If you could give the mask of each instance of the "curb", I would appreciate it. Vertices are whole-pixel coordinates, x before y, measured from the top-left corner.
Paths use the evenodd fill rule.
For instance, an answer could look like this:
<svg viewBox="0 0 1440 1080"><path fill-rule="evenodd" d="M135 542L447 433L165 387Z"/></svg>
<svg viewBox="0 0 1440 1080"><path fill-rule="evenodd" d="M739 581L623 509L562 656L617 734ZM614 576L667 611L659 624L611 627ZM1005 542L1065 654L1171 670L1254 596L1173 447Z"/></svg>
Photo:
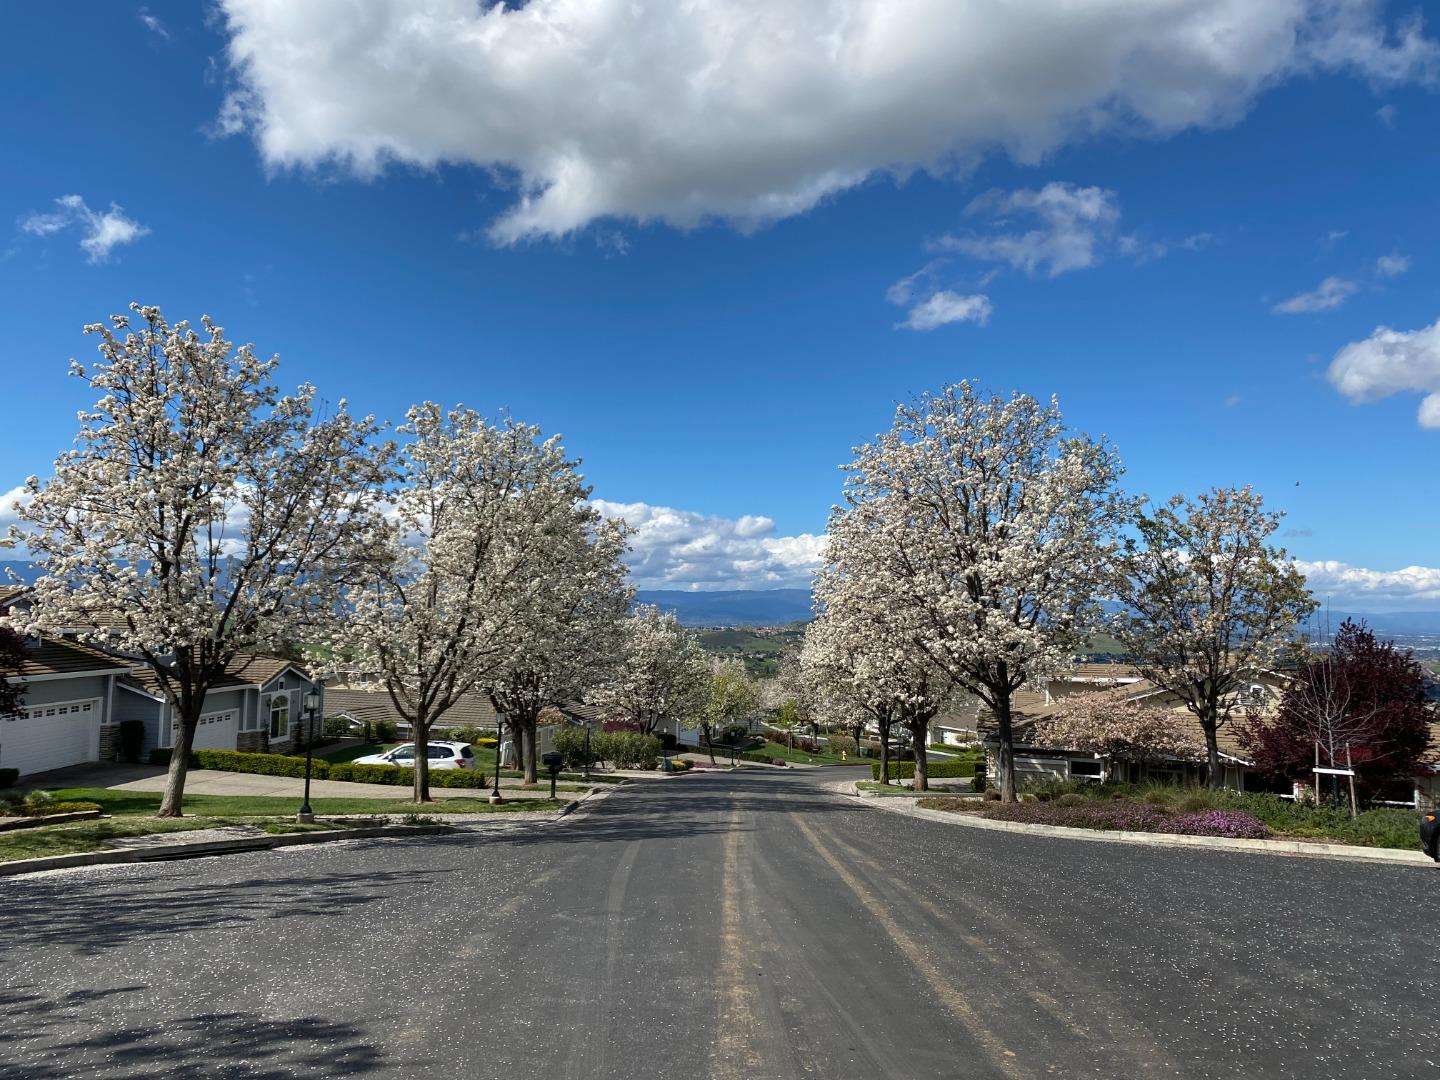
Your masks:
<svg viewBox="0 0 1440 1080"><path fill-rule="evenodd" d="M920 817L962 827L1093 842L1226 851L1308 858L1322 858L1416 866L1432 866L1437 865L1420 851L1361 847L1354 845L1303 842L1290 840L1262 840L1124 831L1105 831L990 820L953 812L933 810L916 806L887 805L891 800L851 796L877 809L909 816Z"/></svg>
<svg viewBox="0 0 1440 1080"><path fill-rule="evenodd" d="M11 876L50 870L95 865L163 861L356 839L443 834L457 831L452 825L431 825L427 826L384 826L235 838L230 840L158 845L147 849L107 850L11 861L0 863L0 876Z"/></svg>

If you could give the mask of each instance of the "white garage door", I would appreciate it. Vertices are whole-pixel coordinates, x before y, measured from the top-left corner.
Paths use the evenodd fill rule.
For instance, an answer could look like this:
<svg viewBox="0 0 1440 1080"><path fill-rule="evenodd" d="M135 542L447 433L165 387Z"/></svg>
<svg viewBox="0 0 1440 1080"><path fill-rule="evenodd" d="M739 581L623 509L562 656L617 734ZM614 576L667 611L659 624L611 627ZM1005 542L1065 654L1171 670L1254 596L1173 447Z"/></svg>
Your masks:
<svg viewBox="0 0 1440 1080"><path fill-rule="evenodd" d="M238 719L238 710L230 710L202 715L197 725L193 745L193 749L222 749L235 750L237 745ZM174 724L172 727L172 746Z"/></svg>
<svg viewBox="0 0 1440 1080"><path fill-rule="evenodd" d="M22 711L20 719L0 721L0 767L17 768L24 774L56 769L98 759L100 699L92 699L33 706Z"/></svg>

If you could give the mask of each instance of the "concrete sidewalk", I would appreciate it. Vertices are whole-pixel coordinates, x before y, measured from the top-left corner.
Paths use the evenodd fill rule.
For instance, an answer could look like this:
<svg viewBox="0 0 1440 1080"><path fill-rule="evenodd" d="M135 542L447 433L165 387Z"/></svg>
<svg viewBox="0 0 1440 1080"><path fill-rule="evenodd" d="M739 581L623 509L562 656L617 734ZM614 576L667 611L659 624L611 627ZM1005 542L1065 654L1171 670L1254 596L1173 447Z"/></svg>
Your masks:
<svg viewBox="0 0 1440 1080"><path fill-rule="evenodd" d="M301 797L304 789L304 779L192 768L186 776L185 794ZM390 800L407 798L410 788L405 786L311 779L311 798L358 798ZM164 791L166 776L162 773L106 786L118 790L158 792ZM501 792L508 799L547 799L549 795L548 783L534 788L523 788L506 783L502 778ZM484 798L489 789L431 787L432 798ZM581 785L560 784L559 793L568 797L586 789Z"/></svg>

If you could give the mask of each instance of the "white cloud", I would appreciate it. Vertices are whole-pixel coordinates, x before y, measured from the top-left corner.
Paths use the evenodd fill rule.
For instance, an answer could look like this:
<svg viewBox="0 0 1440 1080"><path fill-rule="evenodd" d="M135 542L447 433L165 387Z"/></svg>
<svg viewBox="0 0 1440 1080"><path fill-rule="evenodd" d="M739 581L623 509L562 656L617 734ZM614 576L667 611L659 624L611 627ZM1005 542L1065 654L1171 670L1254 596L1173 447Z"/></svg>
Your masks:
<svg viewBox="0 0 1440 1080"><path fill-rule="evenodd" d="M1374 115L1385 127L1393 130L1396 126L1398 115L1398 108L1393 104L1386 104L1377 109Z"/></svg>
<svg viewBox="0 0 1440 1080"><path fill-rule="evenodd" d="M1260 93L1283 79L1320 70L1350 70L1379 83L1433 78L1437 48L1413 22L1390 34L1374 0L1124 0L957 4L950 0L715 0L643 4L628 0L537 0L515 5L464 0L306 0L223 0L233 85L215 125L222 132L250 131L267 165L278 168L333 166L370 177L392 164L479 166L513 182L516 198L489 230L496 243L567 234L601 218L664 222L686 228L717 218L748 229L798 213L879 173L962 173L993 152L1034 164L1059 147L1103 135L1151 137L1237 122Z"/></svg>
<svg viewBox="0 0 1440 1080"><path fill-rule="evenodd" d="M984 326L993 311L989 298L983 294L963 295L950 291L942 290L933 293L912 307L904 321L895 325L899 328L926 331L957 322L972 322Z"/></svg>
<svg viewBox="0 0 1440 1080"><path fill-rule="evenodd" d="M48 213L33 213L20 220L19 225L22 230L36 236L46 237L71 229L78 229L81 235L80 246L87 254L89 263L105 262L114 248L131 243L148 234L151 230L123 214L122 208L112 202L108 211L98 212L91 210L80 195L65 195L54 200L58 210Z"/></svg>
<svg viewBox="0 0 1440 1080"><path fill-rule="evenodd" d="M1440 603L1440 568L1412 566L1392 571L1371 570L1336 561L1309 562L1297 559L1296 566L1306 575L1308 587L1317 598L1328 600L1340 608L1374 612L1409 609L1414 610L1433 608Z"/></svg>
<svg viewBox="0 0 1440 1080"><path fill-rule="evenodd" d="M166 40L171 39L171 34L166 24L146 7L140 7L138 17L147 30Z"/></svg>
<svg viewBox="0 0 1440 1080"><path fill-rule="evenodd" d="M1298 294L1273 306L1272 313L1287 314L1312 313L1338 308L1357 292L1359 287L1354 281L1336 276L1331 276L1323 280L1314 290Z"/></svg>
<svg viewBox="0 0 1440 1080"><path fill-rule="evenodd" d="M1397 393L1416 392L1427 394L1420 404L1418 417L1421 427L1440 430L1440 320L1428 326L1414 331L1399 331L1380 326L1366 339L1348 344L1336 354L1327 372L1328 379L1343 394L1355 402L1377 401Z"/></svg>
<svg viewBox="0 0 1440 1080"><path fill-rule="evenodd" d="M820 566L824 535L777 536L772 518L748 515L733 519L642 503L621 503L594 499L593 504L604 517L625 519L636 530L627 559L633 583L642 588L680 588L713 589L808 587L813 574Z"/></svg>
<svg viewBox="0 0 1440 1080"><path fill-rule="evenodd" d="M1186 237L1181 241L1180 246L1190 251L1201 251L1210 246L1214 241L1214 235L1208 232L1199 232Z"/></svg>
<svg viewBox="0 0 1440 1080"><path fill-rule="evenodd" d="M1394 277L1408 272L1411 267L1411 257L1394 253L1376 259L1375 270L1376 274L1385 278Z"/></svg>
<svg viewBox="0 0 1440 1080"><path fill-rule="evenodd" d="M30 497L25 487L21 485L4 492L0 492L0 540L6 539L11 528L19 525L20 521L18 510L19 505L28 502Z"/></svg>
<svg viewBox="0 0 1440 1080"><path fill-rule="evenodd" d="M1002 227L1017 218L1037 220L1037 227L1021 232L999 232L989 235L945 235L933 243L937 249L961 252L978 259L1003 263L1033 276L1042 271L1052 278L1069 271L1091 267L1101 259L1097 249L1109 239L1120 216L1114 192L1096 187L1080 187L1056 180L1037 190L991 191L970 202L965 215L989 217Z"/></svg>

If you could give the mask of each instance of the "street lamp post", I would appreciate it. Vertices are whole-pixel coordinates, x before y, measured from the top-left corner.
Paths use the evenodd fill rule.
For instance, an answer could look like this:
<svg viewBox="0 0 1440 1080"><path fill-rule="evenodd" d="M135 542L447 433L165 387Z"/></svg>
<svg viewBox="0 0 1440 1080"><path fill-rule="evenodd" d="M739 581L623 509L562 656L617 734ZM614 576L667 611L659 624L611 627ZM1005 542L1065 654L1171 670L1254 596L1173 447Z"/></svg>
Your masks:
<svg viewBox="0 0 1440 1080"><path fill-rule="evenodd" d="M591 725L589 720L585 720L585 749L584 776L587 781L590 777L591 753Z"/></svg>
<svg viewBox="0 0 1440 1080"><path fill-rule="evenodd" d="M494 773L493 778L492 790L489 796L489 804L500 804L504 802L500 791L499 776L501 765L501 754L503 738L503 714L497 711L496 716L497 733L496 739Z"/></svg>
<svg viewBox="0 0 1440 1080"><path fill-rule="evenodd" d="M310 802L310 794L315 718L320 706L320 694L312 689L303 696L303 708L306 715L306 751L303 802L297 816L297 822L303 824L313 824L314 815Z"/></svg>

